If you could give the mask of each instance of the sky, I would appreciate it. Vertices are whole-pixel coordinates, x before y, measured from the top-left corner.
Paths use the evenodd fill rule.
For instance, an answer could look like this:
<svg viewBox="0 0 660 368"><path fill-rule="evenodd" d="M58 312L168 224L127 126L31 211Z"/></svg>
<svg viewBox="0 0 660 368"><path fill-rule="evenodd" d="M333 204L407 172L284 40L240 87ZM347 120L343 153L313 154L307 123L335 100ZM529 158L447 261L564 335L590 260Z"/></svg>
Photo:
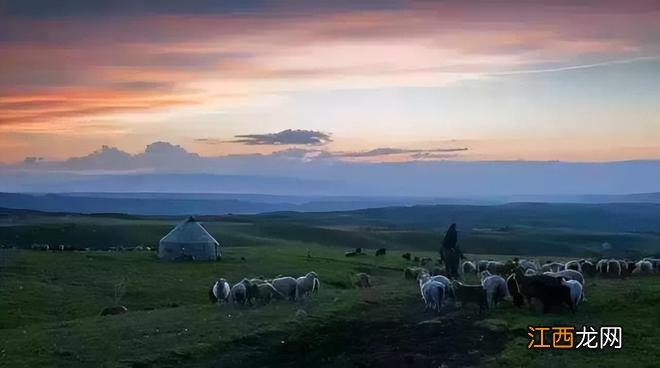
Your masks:
<svg viewBox="0 0 660 368"><path fill-rule="evenodd" d="M304 160L332 157L342 161L392 162L419 161L554 160L588 162L660 159L660 3L656 1L361 1L180 1L0 0L0 164L64 161L100 153L141 158L148 146L159 141L203 157L292 155ZM100 166L93 169L126 168Z"/></svg>

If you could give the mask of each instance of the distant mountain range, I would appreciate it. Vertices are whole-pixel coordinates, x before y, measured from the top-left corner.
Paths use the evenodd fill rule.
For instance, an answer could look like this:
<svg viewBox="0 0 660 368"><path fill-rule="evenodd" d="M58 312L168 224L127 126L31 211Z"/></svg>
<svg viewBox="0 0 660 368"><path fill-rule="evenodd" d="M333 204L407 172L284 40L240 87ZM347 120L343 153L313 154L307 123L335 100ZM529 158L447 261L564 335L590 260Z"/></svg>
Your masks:
<svg viewBox="0 0 660 368"><path fill-rule="evenodd" d="M28 194L12 193L0 193L0 208L25 209L52 212L99 213L117 213L139 215L189 215L250 214L283 211L314 212L341 211L371 208L442 204L449 205L494 205L515 202L580 203L590 204L601 203L651 203L660 204L660 193L655 193L620 195L587 195L565 196L531 195L459 198L374 196L346 196L280 195L216 193L113 193L84 192L51 194L33 193Z"/></svg>

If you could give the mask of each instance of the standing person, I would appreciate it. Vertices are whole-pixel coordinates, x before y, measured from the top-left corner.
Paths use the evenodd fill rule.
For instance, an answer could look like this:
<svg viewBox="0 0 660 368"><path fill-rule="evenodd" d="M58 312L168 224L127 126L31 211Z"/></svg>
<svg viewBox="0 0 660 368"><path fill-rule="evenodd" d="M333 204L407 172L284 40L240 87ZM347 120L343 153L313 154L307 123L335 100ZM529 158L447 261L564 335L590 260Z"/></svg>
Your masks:
<svg viewBox="0 0 660 368"><path fill-rule="evenodd" d="M463 257L461 252L457 245L457 236L456 225L454 222L448 229L442 242L440 253L442 262L445 264L445 268L448 276L454 278L458 276L458 271L460 260Z"/></svg>

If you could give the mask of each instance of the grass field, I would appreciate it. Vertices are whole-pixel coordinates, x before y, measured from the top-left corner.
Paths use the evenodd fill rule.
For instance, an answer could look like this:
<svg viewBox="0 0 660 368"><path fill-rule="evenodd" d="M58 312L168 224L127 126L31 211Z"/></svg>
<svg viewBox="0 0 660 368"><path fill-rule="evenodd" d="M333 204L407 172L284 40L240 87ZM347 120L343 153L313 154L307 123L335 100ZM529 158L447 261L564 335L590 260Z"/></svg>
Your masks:
<svg viewBox="0 0 660 368"><path fill-rule="evenodd" d="M636 367L655 367L660 353L660 335L652 328L660 326L660 277L614 280L590 279L587 283L588 300L573 317L568 311L543 315L504 304L482 318L471 308L460 310L449 307L438 316L424 312L415 283L403 278L401 269L408 264L393 250L385 257L370 256L345 258L340 249L301 242L280 242L226 248L222 261L206 263L168 263L157 260L153 252L51 252L2 250L0 283L0 367L130 367L387 366L433 366L546 367L550 365L616 367L633 362ZM311 270L317 271L322 281L322 289L316 298L300 302L277 301L265 306L242 308L226 305L219 307L208 302L207 289L216 277L225 277L234 282L252 276L301 275ZM568 325L621 325L624 329L624 350L527 351L527 325ZM122 285L125 292L119 302L130 310L125 315L100 317L101 308L115 304L116 285ZM374 289L356 289L351 286L351 274L366 272L373 276ZM421 256L434 254L417 252Z"/></svg>

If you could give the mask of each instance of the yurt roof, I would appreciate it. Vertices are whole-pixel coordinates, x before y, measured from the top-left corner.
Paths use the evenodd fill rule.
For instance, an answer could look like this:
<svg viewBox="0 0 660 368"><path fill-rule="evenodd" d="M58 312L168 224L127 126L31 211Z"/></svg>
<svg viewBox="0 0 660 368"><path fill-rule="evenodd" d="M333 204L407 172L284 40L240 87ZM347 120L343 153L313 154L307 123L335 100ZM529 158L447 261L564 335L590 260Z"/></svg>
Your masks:
<svg viewBox="0 0 660 368"><path fill-rule="evenodd" d="M190 216L189 218L179 224L164 237L161 240L161 242L179 243L212 243L219 244L194 217Z"/></svg>

